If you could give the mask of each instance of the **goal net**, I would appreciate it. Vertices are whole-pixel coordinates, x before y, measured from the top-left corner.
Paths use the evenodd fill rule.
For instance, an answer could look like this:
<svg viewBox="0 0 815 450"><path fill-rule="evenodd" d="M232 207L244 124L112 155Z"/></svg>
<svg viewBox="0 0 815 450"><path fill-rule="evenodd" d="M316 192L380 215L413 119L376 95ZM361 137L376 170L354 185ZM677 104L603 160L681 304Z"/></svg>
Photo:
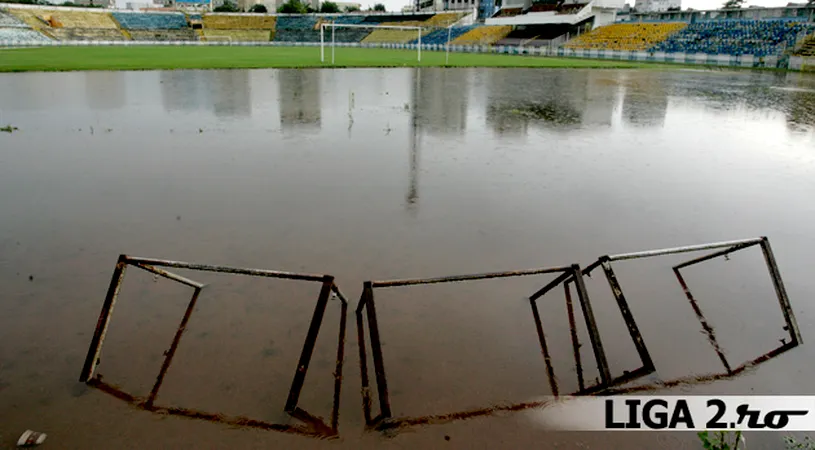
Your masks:
<svg viewBox="0 0 815 450"><path fill-rule="evenodd" d="M321 62L325 62L325 49L326 45L330 45L331 55L331 64L335 63L336 31L337 28L360 28L379 29L410 30L415 31L417 38L417 43L416 47L417 53L417 60L421 62L421 45L423 28L419 26L372 25L358 24L320 23L320 54Z"/></svg>

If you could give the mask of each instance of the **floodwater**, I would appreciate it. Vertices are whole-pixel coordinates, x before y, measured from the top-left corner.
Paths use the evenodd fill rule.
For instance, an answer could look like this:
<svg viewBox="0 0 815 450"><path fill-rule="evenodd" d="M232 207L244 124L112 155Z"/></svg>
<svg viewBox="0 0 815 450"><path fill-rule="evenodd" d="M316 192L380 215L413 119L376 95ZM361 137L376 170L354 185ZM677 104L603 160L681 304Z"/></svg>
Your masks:
<svg viewBox="0 0 815 450"><path fill-rule="evenodd" d="M449 275L592 263L599 255L768 235L806 343L736 379L668 391L713 394L805 394L813 392L811 333L814 317L812 264L815 179L815 79L804 75L748 72L435 69L376 69L53 73L0 75L0 124L19 128L0 135L0 448L9 447L28 428L49 433L48 448L250 448L287 447L352 448L699 448L694 433L584 434L546 431L528 411L380 433L364 431L354 308L364 281ZM120 253L193 262L333 275L350 302L338 440L325 440L149 413L77 382L116 259ZM553 275L375 290L393 416L421 417L526 401L551 393L527 297ZM319 284L175 270L205 284L156 403L292 424L282 411L319 290ZM98 369L106 381L137 396L149 393L192 290L132 267L127 270ZM759 250L755 247L687 270L686 277L734 366L780 345L783 321ZM681 257L615 263L615 268L658 371L649 381L722 370L670 269ZM299 405L324 418L330 413L340 308L336 299L329 302ZM612 373L638 368L637 355L601 274L587 284ZM542 298L540 309L561 393L577 389L562 290ZM747 434L750 448L779 448L779 434ZM589 380L597 376L582 327L583 365Z"/></svg>

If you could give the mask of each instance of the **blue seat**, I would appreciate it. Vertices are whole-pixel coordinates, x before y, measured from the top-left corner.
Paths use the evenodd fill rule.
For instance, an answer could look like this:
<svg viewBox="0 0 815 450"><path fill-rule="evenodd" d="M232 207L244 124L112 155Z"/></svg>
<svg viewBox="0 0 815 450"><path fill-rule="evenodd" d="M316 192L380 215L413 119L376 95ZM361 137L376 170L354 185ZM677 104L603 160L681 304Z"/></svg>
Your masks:
<svg viewBox="0 0 815 450"><path fill-rule="evenodd" d="M443 45L447 43L448 37L448 28L441 28L433 31L422 37L422 44L432 44ZM449 31L450 40L451 42L460 36L477 27L475 26L454 26ZM418 38L409 42L414 44L418 43Z"/></svg>
<svg viewBox="0 0 815 450"><path fill-rule="evenodd" d="M277 17L274 41L287 42L320 42L320 37L317 16L292 16L282 15ZM359 42L370 33L371 29L361 28L337 28L334 33L335 42ZM364 21L365 16L355 15L342 15L338 16L325 16L321 18L323 22L333 22L339 24L358 24ZM331 36L331 30L326 28L325 39L330 42Z"/></svg>
<svg viewBox="0 0 815 450"><path fill-rule="evenodd" d="M765 20L725 19L705 21L693 23L651 48L650 51L716 54L765 56L778 53L789 47L794 45L798 35L803 32L808 32L812 30L812 26L803 22L784 20Z"/></svg>
<svg viewBox="0 0 815 450"><path fill-rule="evenodd" d="M184 15L180 13L136 13L112 12L113 16L123 28L131 30L174 30L183 29L188 27L187 21Z"/></svg>

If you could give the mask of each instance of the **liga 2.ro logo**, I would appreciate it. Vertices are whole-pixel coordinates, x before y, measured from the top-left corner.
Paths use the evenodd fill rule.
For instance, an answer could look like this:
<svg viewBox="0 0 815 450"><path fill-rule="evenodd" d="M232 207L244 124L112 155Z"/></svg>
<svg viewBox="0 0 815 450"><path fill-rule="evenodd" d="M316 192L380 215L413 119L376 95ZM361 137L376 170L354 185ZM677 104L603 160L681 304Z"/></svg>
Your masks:
<svg viewBox="0 0 815 450"><path fill-rule="evenodd" d="M815 413L810 412L815 406L815 397L806 396L778 397L765 396L679 397L672 396L660 397L619 397L604 398L604 430L709 430L713 429L810 431L815 430Z"/></svg>

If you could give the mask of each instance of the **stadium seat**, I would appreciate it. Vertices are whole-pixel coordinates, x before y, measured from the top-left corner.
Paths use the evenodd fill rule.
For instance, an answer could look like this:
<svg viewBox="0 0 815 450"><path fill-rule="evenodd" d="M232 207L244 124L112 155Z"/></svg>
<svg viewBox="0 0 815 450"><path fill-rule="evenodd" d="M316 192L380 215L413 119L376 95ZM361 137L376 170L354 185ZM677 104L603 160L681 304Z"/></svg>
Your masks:
<svg viewBox="0 0 815 450"><path fill-rule="evenodd" d="M441 28L433 31L422 37L422 44L446 44L448 40L448 32L451 43L460 36L472 30L476 26L455 26L448 28ZM418 38L417 38L410 41L410 43L418 43Z"/></svg>
<svg viewBox="0 0 815 450"><path fill-rule="evenodd" d="M506 37L512 30L512 26L478 26L465 33L454 40L454 43L458 45L490 45Z"/></svg>
<svg viewBox="0 0 815 450"><path fill-rule="evenodd" d="M61 28L52 30L51 33L57 40L95 41L118 41L127 40L126 36L119 29L99 28Z"/></svg>
<svg viewBox="0 0 815 450"><path fill-rule="evenodd" d="M793 53L797 56L815 56L815 35L809 35L797 50Z"/></svg>
<svg viewBox="0 0 815 450"><path fill-rule="evenodd" d="M229 40L235 42L267 42L273 39L276 25L276 16L254 14L248 15L231 15L207 14L202 18L203 28L202 34L204 40Z"/></svg>
<svg viewBox="0 0 815 450"><path fill-rule="evenodd" d="M418 30L409 29L405 30L395 29L373 29L368 36L361 41L367 43L407 43L418 39ZM414 21L405 21L403 22L384 22L379 25L400 26L422 26L424 22ZM429 28L421 31L423 36L433 31Z"/></svg>
<svg viewBox="0 0 815 450"><path fill-rule="evenodd" d="M604 26L591 31L573 39L565 44L566 48L600 49L617 50L645 50L662 41L685 27L686 23L635 23L627 24L621 23Z"/></svg>
<svg viewBox="0 0 815 450"><path fill-rule="evenodd" d="M783 20L763 20L725 19L697 22L689 25L684 29L652 47L652 51L716 54L765 56L778 53L794 45L799 34L812 30L813 26L802 22Z"/></svg>
<svg viewBox="0 0 815 450"><path fill-rule="evenodd" d="M0 28L10 27L17 28L29 28L26 24L20 20L4 12L0 11Z"/></svg>
<svg viewBox="0 0 815 450"><path fill-rule="evenodd" d="M422 22L426 25L432 27L447 27L457 22L463 18L466 13L439 13Z"/></svg>
<svg viewBox="0 0 815 450"><path fill-rule="evenodd" d="M112 15L125 30L182 30L188 27L186 18L183 14L177 13L140 13L118 12L113 12Z"/></svg>
<svg viewBox="0 0 815 450"><path fill-rule="evenodd" d="M320 23L355 24L363 23L366 16L358 15L339 15L337 16L326 16L318 18L314 16L278 16L274 40L284 42L320 42ZM370 33L372 29L362 28L337 28L334 33L335 42L360 42ZM325 36L326 41L331 39L331 30L327 28Z"/></svg>
<svg viewBox="0 0 815 450"><path fill-rule="evenodd" d="M132 40L139 41L194 41L198 39L196 33L190 27L185 29L161 29L139 30L129 30Z"/></svg>
<svg viewBox="0 0 815 450"><path fill-rule="evenodd" d="M269 42L272 38L272 31L268 30L256 29L252 30L248 29L230 29L226 30L216 29L203 29L203 40L224 40L227 38L233 42Z"/></svg>
<svg viewBox="0 0 815 450"><path fill-rule="evenodd" d="M50 41L50 39L38 32L30 28L12 27L0 27L0 42L5 42L15 44L29 42L37 42Z"/></svg>
<svg viewBox="0 0 815 450"><path fill-rule="evenodd" d="M108 13L91 11L79 11L49 8L37 9L18 9L9 9L9 13L36 29L44 27L47 28L73 28L86 29L97 28L116 29L117 26Z"/></svg>
<svg viewBox="0 0 815 450"><path fill-rule="evenodd" d="M207 14L203 16L203 25L205 29L236 30L241 29L264 30L271 30L275 29L276 23L276 17L274 16L256 14L238 15Z"/></svg>

